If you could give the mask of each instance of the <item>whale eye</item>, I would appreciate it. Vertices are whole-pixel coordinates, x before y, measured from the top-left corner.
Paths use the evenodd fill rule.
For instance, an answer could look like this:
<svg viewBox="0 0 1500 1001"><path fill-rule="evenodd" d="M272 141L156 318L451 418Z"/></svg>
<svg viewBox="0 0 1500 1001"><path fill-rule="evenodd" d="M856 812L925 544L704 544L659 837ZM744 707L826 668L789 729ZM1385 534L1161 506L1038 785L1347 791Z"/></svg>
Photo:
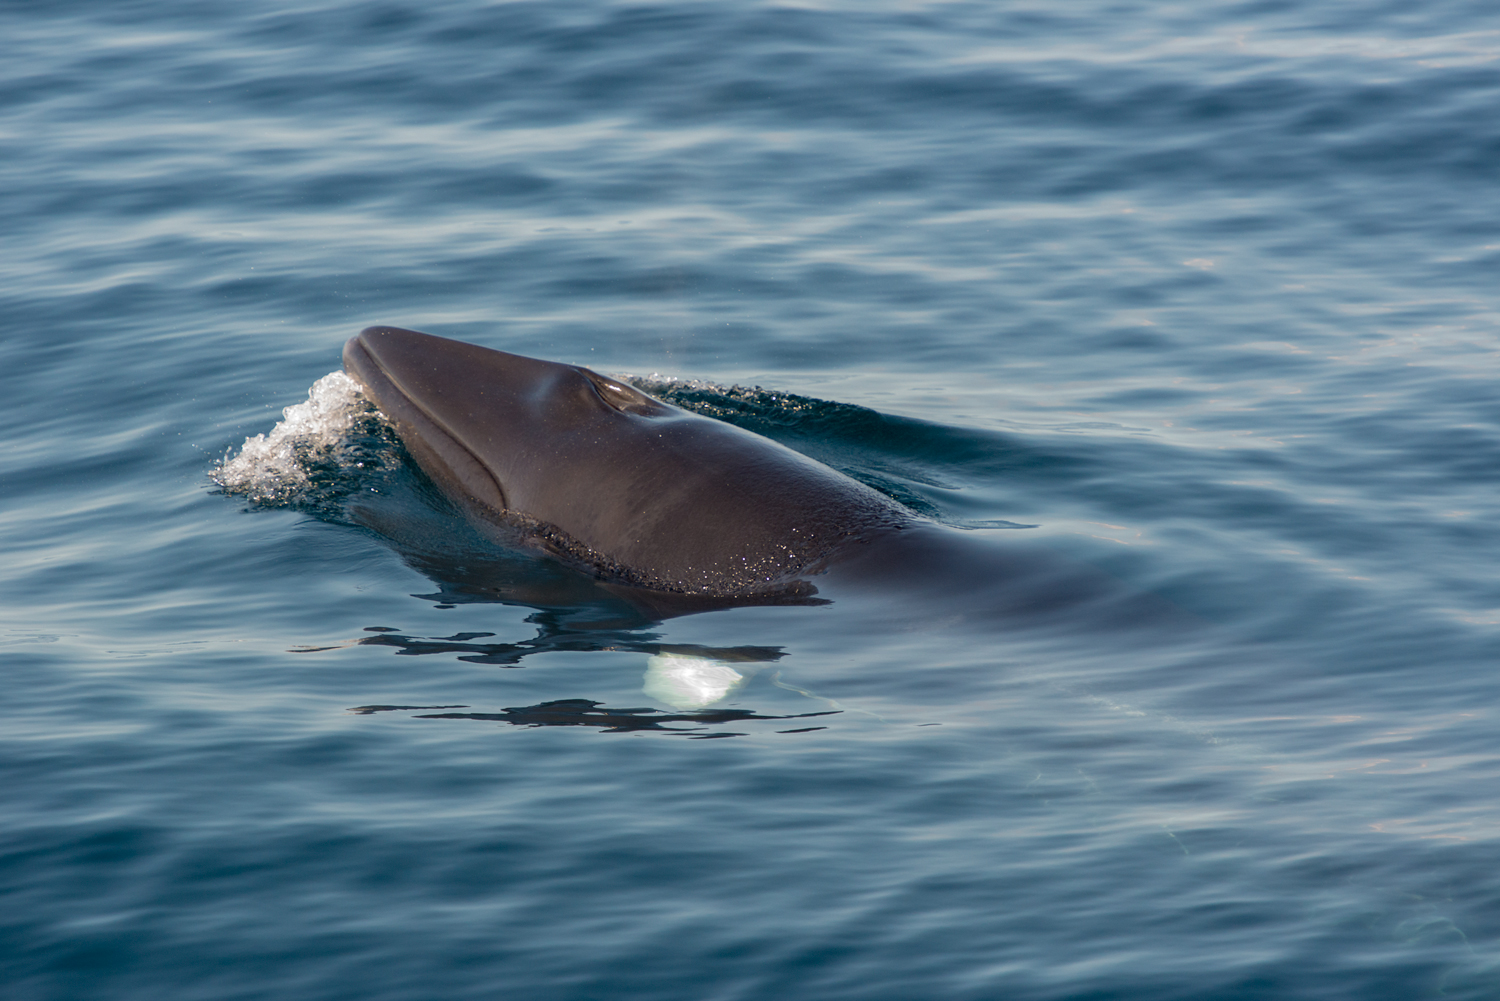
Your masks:
<svg viewBox="0 0 1500 1001"><path fill-rule="evenodd" d="M643 416L662 416L669 412L668 408L656 400L633 388L618 381L585 370L594 388L601 399L616 410Z"/></svg>

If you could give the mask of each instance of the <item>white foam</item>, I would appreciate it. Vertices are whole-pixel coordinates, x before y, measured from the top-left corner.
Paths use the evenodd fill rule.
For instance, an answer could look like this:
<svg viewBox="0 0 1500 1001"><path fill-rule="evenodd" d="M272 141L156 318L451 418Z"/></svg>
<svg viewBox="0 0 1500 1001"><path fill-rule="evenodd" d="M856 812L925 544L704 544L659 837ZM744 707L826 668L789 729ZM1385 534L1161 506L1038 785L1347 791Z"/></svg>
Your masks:
<svg viewBox="0 0 1500 1001"><path fill-rule="evenodd" d="M723 395L736 388L705 380L671 376L656 372L646 375L637 375L629 373L617 373L614 378L650 393L663 393L679 390L717 393Z"/></svg>
<svg viewBox="0 0 1500 1001"><path fill-rule="evenodd" d="M310 470L314 465L339 464L347 447L349 433L360 419L374 412L355 381L342 371L334 371L318 380L309 390L308 401L285 408L282 420L268 433L248 437L238 453L225 459L210 475L223 489L261 503L286 502L307 494L312 486Z"/></svg>

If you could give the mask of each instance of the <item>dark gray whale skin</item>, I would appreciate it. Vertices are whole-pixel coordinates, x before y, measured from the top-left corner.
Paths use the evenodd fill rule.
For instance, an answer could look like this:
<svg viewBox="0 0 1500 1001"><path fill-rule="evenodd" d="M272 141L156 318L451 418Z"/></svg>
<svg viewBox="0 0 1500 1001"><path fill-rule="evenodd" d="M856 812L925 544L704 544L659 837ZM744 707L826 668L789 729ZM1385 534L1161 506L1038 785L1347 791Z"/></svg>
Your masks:
<svg viewBox="0 0 1500 1001"><path fill-rule="evenodd" d="M878 492L796 451L732 425L679 409L585 368L524 357L414 331L384 326L367 328L344 346L344 367L391 422L412 458L482 534L509 547L538 547L590 576L603 589L655 620L740 604L828 604L827 595L868 609L870 628L892 628L898 620L933 622L1075 627L1080 619L1134 629L1145 623L1183 622L1181 610L1047 547L1018 540L1002 544L931 523ZM529 580L495 587L499 599L540 606L568 600L538 596L545 585Z"/></svg>
<svg viewBox="0 0 1500 1001"><path fill-rule="evenodd" d="M810 458L754 433L674 407L582 367L539 360L400 328L371 326L345 344L343 365L392 423L406 448L424 472L482 528L509 541L527 535L564 560L585 565L602 577L635 587L691 595L734 597L808 591L805 581L854 548L901 530L912 521L905 509L880 493Z"/></svg>

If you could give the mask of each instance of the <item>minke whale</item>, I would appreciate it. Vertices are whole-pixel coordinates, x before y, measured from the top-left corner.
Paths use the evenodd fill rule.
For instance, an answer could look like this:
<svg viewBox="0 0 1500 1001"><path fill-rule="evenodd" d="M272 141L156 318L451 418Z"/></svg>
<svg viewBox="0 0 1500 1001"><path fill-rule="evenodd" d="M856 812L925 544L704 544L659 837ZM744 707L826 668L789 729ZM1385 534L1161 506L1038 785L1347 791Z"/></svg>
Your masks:
<svg viewBox="0 0 1500 1001"><path fill-rule="evenodd" d="M755 433L675 407L587 368L522 356L410 330L377 325L348 340L342 356L346 370L390 421L411 457L481 531L509 544L530 543L607 581L654 591L719 598L746 598L814 593L810 580L853 552L910 527L913 515L879 492L815 460Z"/></svg>
<svg viewBox="0 0 1500 1001"><path fill-rule="evenodd" d="M740 604L827 604L823 589L845 598L861 593L887 597L871 624L883 629L904 618L949 622L1061 622L1068 629L1086 605L1091 621L1127 626L1182 619L1175 607L1043 545L997 542L935 524L863 483L770 439L724 422L683 410L587 368L526 357L410 330L377 325L345 343L344 368L391 423L410 456L481 534L506 547L540 549L656 619Z"/></svg>

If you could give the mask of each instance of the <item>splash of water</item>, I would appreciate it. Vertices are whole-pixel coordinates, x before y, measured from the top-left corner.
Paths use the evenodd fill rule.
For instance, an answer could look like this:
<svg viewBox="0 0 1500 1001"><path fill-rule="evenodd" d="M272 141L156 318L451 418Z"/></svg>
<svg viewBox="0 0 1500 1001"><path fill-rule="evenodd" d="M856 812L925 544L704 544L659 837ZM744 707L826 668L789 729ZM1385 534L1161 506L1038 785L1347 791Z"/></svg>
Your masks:
<svg viewBox="0 0 1500 1001"><path fill-rule="evenodd" d="M318 380L310 389L307 401L283 409L283 419L269 432L249 437L236 454L227 455L209 475L227 493L242 496L259 506L316 507L350 491L352 479L364 470L389 468L394 463L393 437L382 414L366 399L357 383L342 371L334 371Z"/></svg>

